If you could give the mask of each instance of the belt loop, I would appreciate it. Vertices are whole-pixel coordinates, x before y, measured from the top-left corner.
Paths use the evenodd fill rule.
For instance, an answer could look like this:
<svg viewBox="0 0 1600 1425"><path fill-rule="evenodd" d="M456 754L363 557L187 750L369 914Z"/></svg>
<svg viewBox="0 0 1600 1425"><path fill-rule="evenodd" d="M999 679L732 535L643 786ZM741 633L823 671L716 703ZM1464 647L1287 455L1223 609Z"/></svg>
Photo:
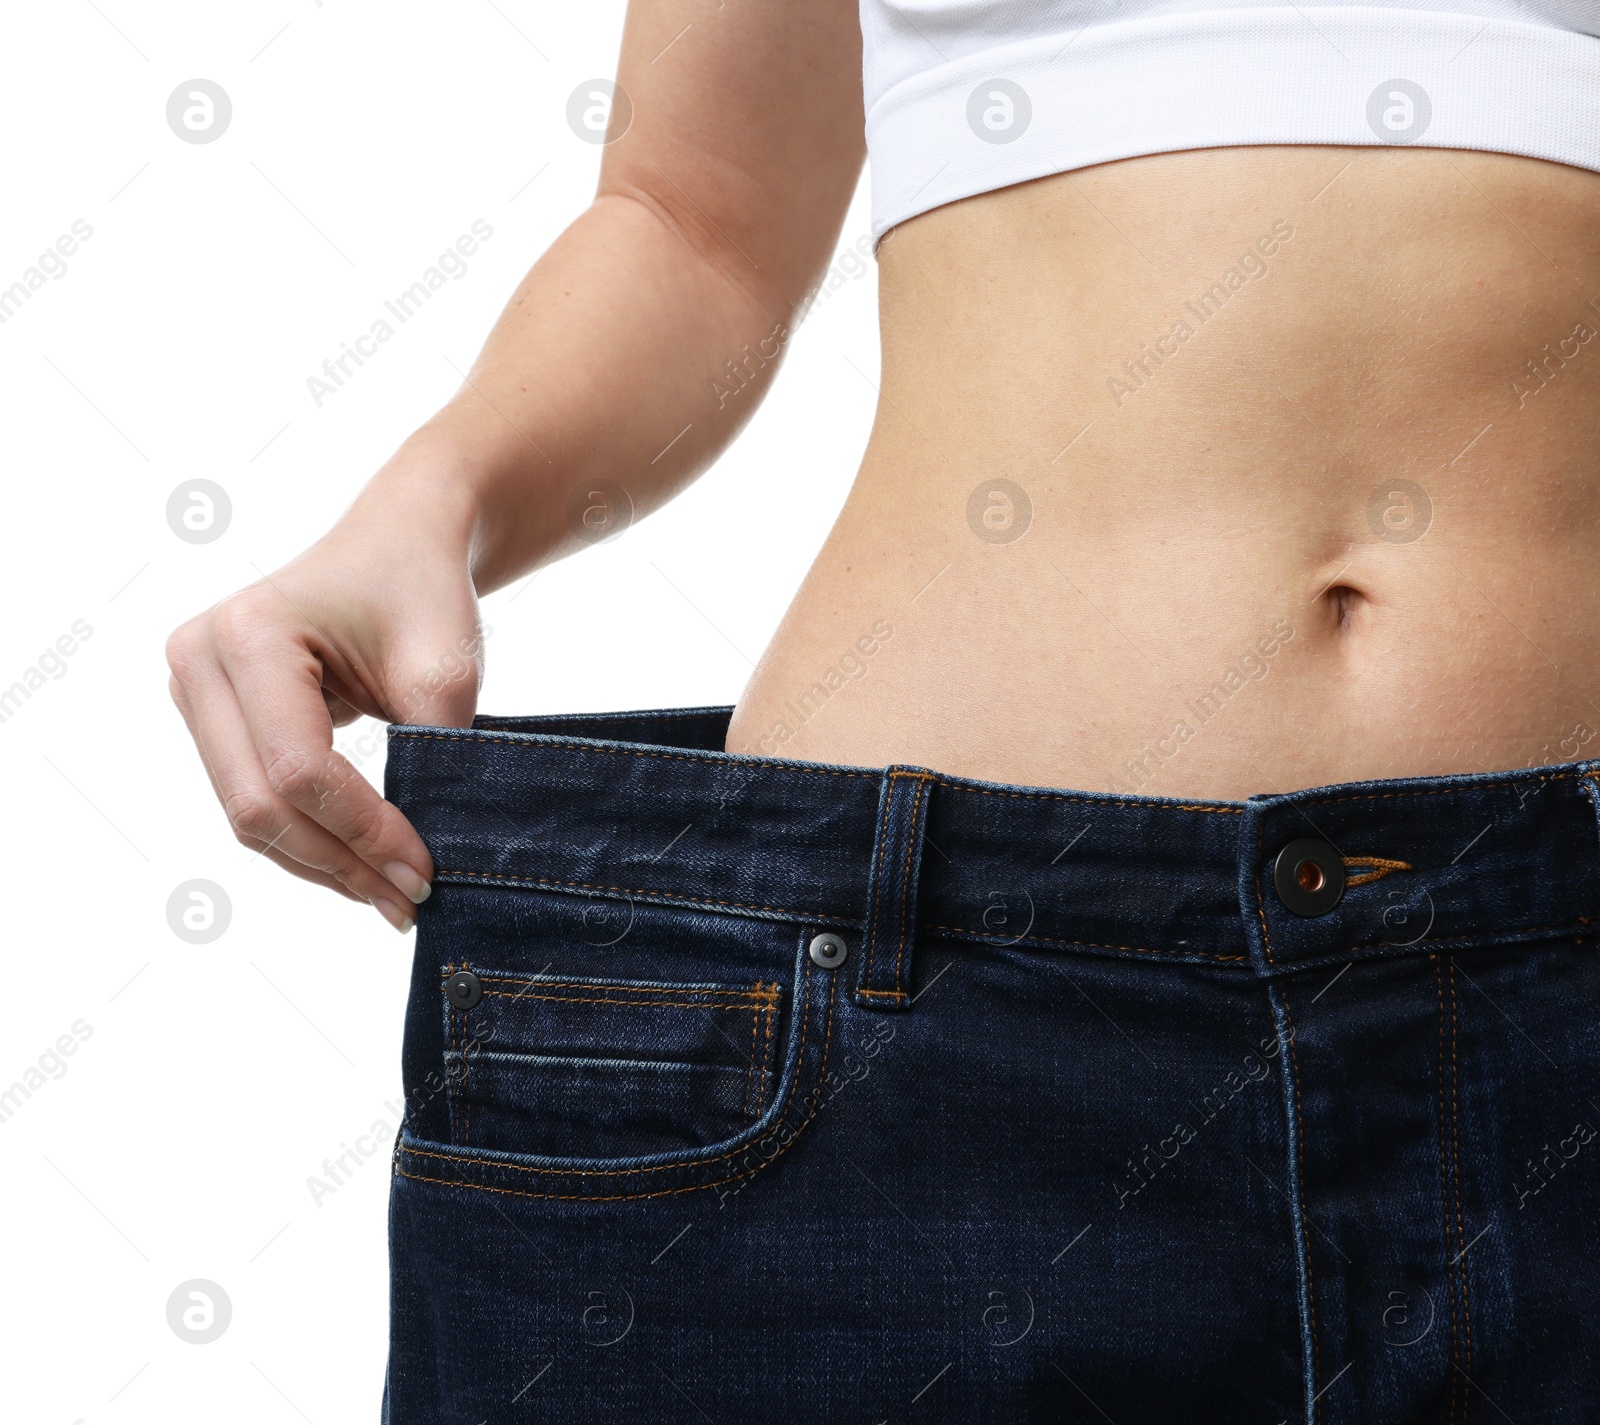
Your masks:
<svg viewBox="0 0 1600 1425"><path fill-rule="evenodd" d="M1585 761L1574 764L1577 770L1580 789L1587 793L1597 812L1597 818L1600 818L1600 761ZM1597 830L1600 830L1600 822L1597 822Z"/></svg>
<svg viewBox="0 0 1600 1425"><path fill-rule="evenodd" d="M882 1010L904 1009L910 1006L911 963L915 939L919 873L928 800L935 774L917 767L893 766L884 769L872 855L865 930L854 997L860 1007Z"/></svg>

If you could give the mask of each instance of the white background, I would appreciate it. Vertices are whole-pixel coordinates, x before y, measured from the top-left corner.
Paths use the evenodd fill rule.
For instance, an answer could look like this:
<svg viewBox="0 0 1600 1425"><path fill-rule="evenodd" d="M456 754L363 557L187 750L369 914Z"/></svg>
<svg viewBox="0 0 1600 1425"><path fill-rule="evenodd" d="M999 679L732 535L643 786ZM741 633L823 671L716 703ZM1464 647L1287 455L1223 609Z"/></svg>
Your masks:
<svg viewBox="0 0 1600 1425"><path fill-rule="evenodd" d="M234 843L167 694L163 640L185 618L290 557L328 526L389 451L452 392L517 279L591 197L601 151L567 128L566 98L582 81L614 73L623 6L612 0L557 6L526 0L302 0L241 4L63 0L6 8L0 112L7 138L0 287L10 286L79 218L94 234L0 330L5 531L0 689L21 677L79 619L91 635L0 729L8 991L0 1000L0 1089L23 1076L77 1020L92 1031L0 1127L6 1231L0 1313L0 1415L19 1423L375 1420L385 1357L387 1143L319 1203L306 1183L399 1099L399 1041L410 948L372 912L295 881ZM502 714L733 702L842 501L868 434L877 368L873 271L841 284L799 331L771 400L737 445L693 491L625 536L490 598L485 711ZM455 279L319 409L305 382L480 217L495 231ZM180 142L165 121L169 94L196 76L221 84L234 105L230 128L206 145ZM213 544L184 543L165 521L170 492L200 476L229 492L233 522ZM195 1277L218 1283L233 1305L229 1329L207 1345L180 1339L166 1319L173 1288ZM213 944L188 945L168 928L168 896L195 877L224 887L233 918ZM863 189L843 229L845 248L869 230ZM746 2L708 4L704 23L736 23ZM381 780L381 749L362 769ZM340 732L351 747L371 723Z"/></svg>

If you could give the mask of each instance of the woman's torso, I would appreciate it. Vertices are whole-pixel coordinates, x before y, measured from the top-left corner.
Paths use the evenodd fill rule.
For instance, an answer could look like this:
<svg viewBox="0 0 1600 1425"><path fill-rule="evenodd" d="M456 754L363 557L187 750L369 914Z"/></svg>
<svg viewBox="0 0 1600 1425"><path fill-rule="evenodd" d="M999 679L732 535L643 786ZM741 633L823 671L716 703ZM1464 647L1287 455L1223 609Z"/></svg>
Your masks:
<svg viewBox="0 0 1600 1425"><path fill-rule="evenodd" d="M884 370L877 419L856 483L829 538L739 703L729 749L867 766L906 763L1007 782L1229 799L1355 778L1503 769L1590 755L1600 746L1600 583L1592 575L1600 473L1600 174L1539 160L1455 149L1305 147L1216 148L1135 158L1025 183L944 206L900 224L879 251Z"/></svg>

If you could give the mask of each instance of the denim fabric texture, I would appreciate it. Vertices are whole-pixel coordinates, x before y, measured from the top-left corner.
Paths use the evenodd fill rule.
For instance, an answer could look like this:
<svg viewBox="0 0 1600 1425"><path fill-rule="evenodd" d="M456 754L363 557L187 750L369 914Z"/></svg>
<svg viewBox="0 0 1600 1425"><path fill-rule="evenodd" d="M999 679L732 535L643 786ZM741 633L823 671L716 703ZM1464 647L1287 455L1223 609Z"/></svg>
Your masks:
<svg viewBox="0 0 1600 1425"><path fill-rule="evenodd" d="M729 708L589 716L478 720L472 729L391 728L386 792L418 828L436 861L435 893L420 908L403 1056L406 1103L391 1196L391 1348L383 1415L389 1425L497 1422L1082 1422L1086 1425L1434 1425L1594 1421L1599 1410L1600 980L1592 933L1600 913L1597 765L1358 784L1218 804L1001 786L904 767L861 769L723 753ZM1297 914L1274 871L1281 848L1307 838L1326 848L1346 887L1331 910Z"/></svg>

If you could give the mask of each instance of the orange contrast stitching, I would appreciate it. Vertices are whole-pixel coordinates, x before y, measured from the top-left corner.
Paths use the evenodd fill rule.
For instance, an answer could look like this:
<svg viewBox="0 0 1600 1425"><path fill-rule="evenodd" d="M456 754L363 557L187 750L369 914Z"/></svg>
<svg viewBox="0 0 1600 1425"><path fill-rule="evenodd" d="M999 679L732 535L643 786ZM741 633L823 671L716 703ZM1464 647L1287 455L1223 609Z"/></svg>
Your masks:
<svg viewBox="0 0 1600 1425"><path fill-rule="evenodd" d="M623 1194L548 1194L426 1177L397 1166L397 1171L403 1176L444 1185L549 1200L600 1201L636 1200L716 1187L743 1178L749 1178L787 1151L799 1138L821 1107L820 1099L813 1106L789 1140L772 1157L743 1173L735 1173L718 1180L654 1192ZM817 1072L819 1086L826 1067L839 977L831 977L825 1036ZM523 1165L490 1163L484 1160L431 1153L412 1148L402 1148L402 1153L536 1172L558 1172L562 1170L530 1168ZM778 1122L764 1134L737 1149L713 1159L705 1160L705 1165L738 1156L778 1131L789 1116L795 1100L791 1098ZM566 1176L617 1176L703 1165L690 1162L681 1162L648 1169L567 1172ZM805 1033L802 1028L801 1058L797 1058L797 1076L802 1066Z"/></svg>
<svg viewBox="0 0 1600 1425"><path fill-rule="evenodd" d="M497 737L481 734L469 736L397 730L390 733L391 738L413 740L444 740L529 747L562 748L573 751L681 761L723 767L755 764L786 772L796 772L840 778L877 779L872 772L826 768L804 763L780 761L752 757L747 754L720 754L716 757L697 757L674 752L626 747L599 746L565 740L547 734L518 734L519 737L541 737L538 744L522 742L509 737Z"/></svg>
<svg viewBox="0 0 1600 1425"><path fill-rule="evenodd" d="M1544 782L1569 779L1581 774L1570 772L1562 772L1531 778L1509 778L1496 782L1478 784L1470 787L1448 788L1381 793L1372 793L1355 796L1322 799L1297 805L1312 806L1323 806L1355 801L1468 794L1493 788L1518 786L1530 781Z"/></svg>
<svg viewBox="0 0 1600 1425"><path fill-rule="evenodd" d="M1287 994L1280 989L1287 1035L1295 1111L1297 1164L1299 1183L1299 1210L1301 1239L1306 1262L1307 1295L1313 1351L1312 1370L1312 1384L1314 1388L1320 1378L1320 1347L1318 1339L1312 1259L1306 1212L1307 1187L1304 1165L1304 1119L1293 1028ZM1313 1421L1322 1421L1321 1393L1314 1396Z"/></svg>
<svg viewBox="0 0 1600 1425"><path fill-rule="evenodd" d="M401 1152L420 1156L537 1174L576 1177L636 1176L640 1174L673 1170L689 1166L704 1166L736 1156L768 1138L782 1127L793 1108L794 1101L792 1096L777 1122L751 1142L717 1157L698 1162L690 1158L644 1168L628 1169L592 1170L549 1168L523 1164L503 1163L457 1155L441 1154L418 1148L403 1148ZM810 976L803 981L804 994L797 1013L801 1015L801 1039L796 1058L796 1081L804 1065L804 1055L809 1024ZM831 1039L832 1008L838 981L838 976L830 976L828 1035ZM825 1064L827 1047L825 1040L823 1055Z"/></svg>
<svg viewBox="0 0 1600 1425"><path fill-rule="evenodd" d="M766 911L787 918L814 920L830 924L853 925L854 921L817 911L801 911L788 908L686 895L664 890L631 888L612 885L575 882L551 877L515 875L455 869L438 869L434 879L457 878L464 880L491 880L531 886L543 885L560 886L574 889L615 892L625 896L656 897L695 904L717 905L735 909Z"/></svg>
<svg viewBox="0 0 1600 1425"><path fill-rule="evenodd" d="M634 985L611 981L581 980L574 981L482 973L477 977L485 983L536 986L543 989L563 988L597 990L635 994L716 994L735 999L748 999L763 1005L777 997L781 986L759 983L747 990L732 986L716 986Z"/></svg>
<svg viewBox="0 0 1600 1425"><path fill-rule="evenodd" d="M777 1001L775 996L767 1005L765 1012L765 1035L761 1058L761 1076L759 1081L757 1105L757 1116L766 1109L766 1076L771 1071L772 1055L772 1028Z"/></svg>
<svg viewBox="0 0 1600 1425"><path fill-rule="evenodd" d="M471 736L430 733L395 728L390 731L391 739L464 741L521 746L559 747L574 751L675 760L719 766L758 765L785 772L882 781L880 772L828 768L794 761L766 759L740 753L722 753L715 757L695 757L680 753L625 747L600 746L561 739L549 734L519 734L518 737L540 737L540 743L532 744L506 737L495 737L480 733ZM1047 791L1018 791L970 785L938 777L930 772L897 774L921 776L951 790L981 795L1144 810L1159 807L1194 813L1241 815L1246 808L1241 804L1203 805L1154 798L1141 801L1108 800Z"/></svg>
<svg viewBox="0 0 1600 1425"><path fill-rule="evenodd" d="M735 909L749 909L767 911L794 919L849 926L857 923L847 918L810 911L726 901L712 901L699 897L682 896L672 892L641 890L610 886L598 886L539 877L534 878L454 870L436 871L436 878L449 877L491 879L531 885L538 884L563 885L580 889L610 890L629 895L655 895L667 898L721 905ZM1013 943L1023 943L1132 951L1138 953L1196 955L1223 961L1245 961L1247 956L1171 950L1157 947L1135 947L1026 935ZM984 932L961 926L925 923L919 929L966 935L983 936Z"/></svg>
<svg viewBox="0 0 1600 1425"><path fill-rule="evenodd" d="M938 785L950 791L1014 799L1043 800L1079 805L1139 810L1160 808L1186 812L1209 814L1242 815L1246 808L1241 804L1203 805L1174 800L1152 798L1144 801L1106 800L1045 791L1033 792L974 786L942 778L934 777Z"/></svg>
<svg viewBox="0 0 1600 1425"><path fill-rule="evenodd" d="M1346 887L1351 888L1381 880L1388 875L1398 871L1410 871L1415 869L1411 864L1402 861L1376 857L1342 857L1343 864L1347 867L1366 867L1371 869L1362 874L1347 878Z"/></svg>
<svg viewBox="0 0 1600 1425"><path fill-rule="evenodd" d="M1023 943L1058 947L1124 951L1149 955L1177 955L1223 961L1245 961L1249 956L1198 951L1180 950L1161 947L1135 947L1031 935L1025 935L1017 939L1006 941L1006 945ZM918 930L988 938L988 932L972 930L966 927L924 923Z"/></svg>
<svg viewBox="0 0 1600 1425"><path fill-rule="evenodd" d="M761 1010L759 1006L752 1008L752 1040L744 1096L741 1108L742 1116L748 1119L750 1111L751 1084L755 1074L757 1038L761 1017Z"/></svg>
<svg viewBox="0 0 1600 1425"><path fill-rule="evenodd" d="M1446 1160L1445 1015L1443 985L1442 958L1436 954L1429 954L1435 968L1438 1023L1437 1122L1442 1214L1446 1254L1450 1252L1454 1240L1450 1209L1450 1179ZM1457 1281L1453 1263L1447 1261L1445 1269L1451 1316L1451 1352L1452 1364L1459 1373L1461 1333ZM1457 1418L1457 1405L1460 1387L1458 1376L1452 1374L1448 1423L1453 1425Z"/></svg>
<svg viewBox="0 0 1600 1425"><path fill-rule="evenodd" d="M484 998L491 997L575 1004L604 1005L634 1008L723 1009L738 1010L758 1010L759 1006L751 1001L723 1002L704 1000L686 1002L639 1001L598 997L549 996L524 993L513 994L506 991L484 990Z"/></svg>
<svg viewBox="0 0 1600 1425"><path fill-rule="evenodd" d="M1393 945L1389 942L1362 942L1336 950L1331 950L1302 961L1292 962L1291 968L1298 970L1345 956L1375 949L1390 949L1402 954L1411 947ZM1430 939L1417 943L1429 945L1437 950L1470 949L1517 943L1501 938L1491 938L1480 935L1465 935L1447 938ZM1573 925L1554 927L1529 927L1505 932L1519 937L1581 935L1580 931ZM1578 924L1588 924L1580 918ZM1163 951L1159 953L1179 953Z"/></svg>
<svg viewBox="0 0 1600 1425"><path fill-rule="evenodd" d="M1453 1168L1455 1187L1456 1239L1459 1244L1465 1241L1462 1205L1460 1133L1460 1076L1458 1055L1459 1033L1458 1001L1454 981L1454 957L1450 956L1448 965L1451 1014L1451 1089L1452 1106ZM1470 1381L1473 1362L1472 1328L1468 1269L1463 1247L1458 1247L1457 1262L1466 1338L1465 1344L1466 1376ZM1463 1389L1463 1416L1464 1420L1470 1398Z"/></svg>

